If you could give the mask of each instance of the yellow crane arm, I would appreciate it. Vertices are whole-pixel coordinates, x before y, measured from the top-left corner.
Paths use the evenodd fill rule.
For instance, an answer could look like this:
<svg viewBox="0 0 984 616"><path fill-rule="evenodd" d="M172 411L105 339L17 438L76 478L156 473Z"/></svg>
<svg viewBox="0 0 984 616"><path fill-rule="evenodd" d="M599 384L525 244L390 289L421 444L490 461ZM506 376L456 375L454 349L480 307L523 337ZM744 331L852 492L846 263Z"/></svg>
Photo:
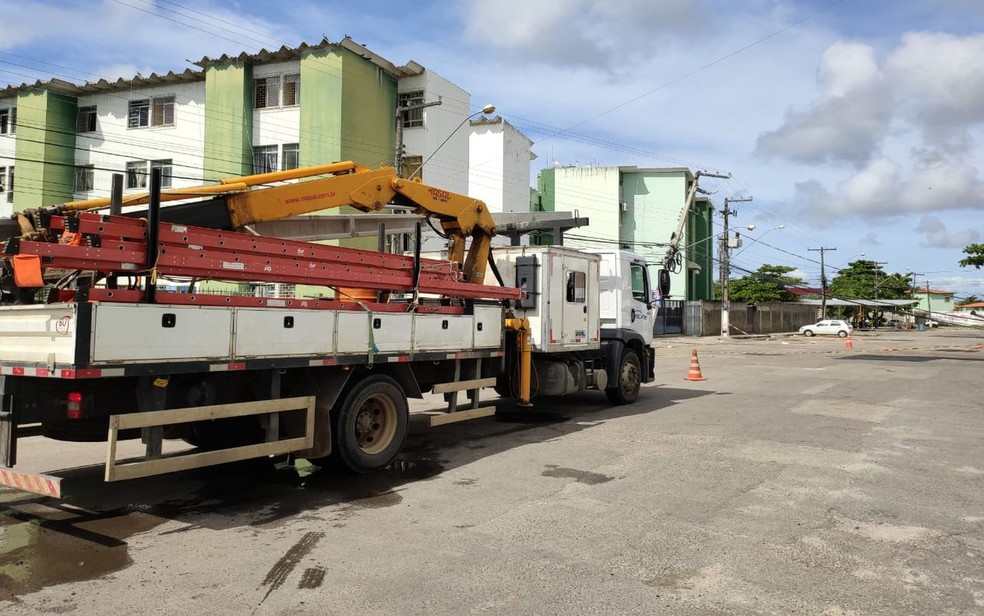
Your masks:
<svg viewBox="0 0 984 616"><path fill-rule="evenodd" d="M222 202L229 214L227 224L239 228L258 222L271 221L338 207L350 206L365 212L379 211L390 202L412 208L415 213L436 218L451 241L448 258L461 265L466 281L481 284L484 280L484 274L496 225L485 204L480 200L398 177L392 168L369 169L350 161L346 161L291 170L224 179L217 185L162 190L161 201L184 200L194 197L210 196L216 198L200 204ZM65 203L53 208L59 212L78 211L108 207L109 198ZM25 212L20 215L24 232L41 231L32 219L43 220ZM149 196L145 193L124 196L123 204L128 206L148 203ZM304 181L267 186L279 182L310 177L315 178ZM199 202L177 206L197 208ZM469 237L472 241L466 256L466 242Z"/></svg>
<svg viewBox="0 0 984 616"><path fill-rule="evenodd" d="M230 194L225 199L233 226L237 227L349 205L365 212L378 211L390 203L411 207L415 213L436 218L452 241L448 258L461 265L467 281L481 284L484 280L484 274L493 236L496 232L496 225L484 202L478 199L397 177L393 169L384 167L376 170L361 168L345 174ZM231 178L229 182L250 183L264 176L252 176L245 178ZM469 237L473 240L466 256L466 241Z"/></svg>

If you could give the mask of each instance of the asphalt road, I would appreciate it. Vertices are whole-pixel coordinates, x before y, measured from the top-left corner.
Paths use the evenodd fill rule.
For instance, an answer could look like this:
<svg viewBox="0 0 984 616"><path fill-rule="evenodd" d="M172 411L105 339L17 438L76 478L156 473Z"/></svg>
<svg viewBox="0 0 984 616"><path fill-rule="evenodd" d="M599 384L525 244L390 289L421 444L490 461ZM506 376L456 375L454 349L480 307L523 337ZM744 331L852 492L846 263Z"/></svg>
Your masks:
<svg viewBox="0 0 984 616"><path fill-rule="evenodd" d="M20 443L23 470L63 472L67 494L63 502L0 490L0 608L4 614L683 614L984 614L984 412L981 405L984 331L862 332L847 350L845 340L792 337L740 340L666 338L657 340L657 384L645 387L637 404L613 408L596 392L538 405L539 415L503 421L492 418L429 429L416 421L406 451L392 469L361 479L249 464L104 485L97 466L103 454L101 447L29 439ZM695 347L704 381L685 381Z"/></svg>

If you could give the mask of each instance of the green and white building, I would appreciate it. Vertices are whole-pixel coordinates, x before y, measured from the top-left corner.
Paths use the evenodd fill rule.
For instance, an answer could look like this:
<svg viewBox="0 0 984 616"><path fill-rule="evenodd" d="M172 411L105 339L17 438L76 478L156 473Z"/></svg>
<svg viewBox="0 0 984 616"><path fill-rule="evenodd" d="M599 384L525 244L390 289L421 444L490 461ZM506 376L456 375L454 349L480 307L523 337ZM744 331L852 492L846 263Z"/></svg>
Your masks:
<svg viewBox="0 0 984 616"><path fill-rule="evenodd" d="M398 132L403 136L405 168L428 161L419 174L429 184L468 194L471 126L460 127L471 112L470 93L414 62L399 67L346 37L342 40L234 56L206 57L195 63L197 69L79 85L56 79L0 89L0 216L29 208L110 195L112 173L125 173L125 193L145 190L151 168L162 168L165 186L179 188L228 177L350 159L371 167L395 164ZM499 167L518 176L493 182L501 186L529 185L529 164L524 169ZM436 101L441 105L398 111L415 103ZM528 139L522 155L529 159Z"/></svg>
<svg viewBox="0 0 984 616"><path fill-rule="evenodd" d="M581 248L621 247L644 256L650 264L650 279L655 281L672 235L683 211L689 189L694 179L687 168L639 168L632 166L615 167L556 167L541 171L538 178L538 194L534 195L534 208L543 211L569 211L589 219L590 225L565 233L564 245ZM664 299L683 300L712 299L714 274L712 217L713 205L705 198L698 198L687 215L680 247L683 255L680 271L671 274L671 294Z"/></svg>

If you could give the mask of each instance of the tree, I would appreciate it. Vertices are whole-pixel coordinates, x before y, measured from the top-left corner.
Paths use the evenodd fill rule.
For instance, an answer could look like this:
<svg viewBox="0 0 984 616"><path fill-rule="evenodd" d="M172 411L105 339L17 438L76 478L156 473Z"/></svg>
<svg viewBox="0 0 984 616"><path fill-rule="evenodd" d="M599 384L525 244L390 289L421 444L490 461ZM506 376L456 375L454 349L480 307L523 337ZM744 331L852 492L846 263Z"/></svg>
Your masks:
<svg viewBox="0 0 984 616"><path fill-rule="evenodd" d="M984 265L984 244L978 243L966 246L962 251L969 256L963 259L958 263L962 267L968 267L972 266L979 269Z"/></svg>
<svg viewBox="0 0 984 616"><path fill-rule="evenodd" d="M910 291L910 279L904 274L888 274L882 270L878 264L872 261L858 260L848 264L847 268L839 270L830 285L830 292L832 296L843 299L904 299Z"/></svg>
<svg viewBox="0 0 984 616"><path fill-rule="evenodd" d="M957 303L957 305L963 305L977 303L983 301L975 295L969 295Z"/></svg>
<svg viewBox="0 0 984 616"><path fill-rule="evenodd" d="M803 286L804 281L799 278L786 275L796 269L792 267L764 264L756 272L729 282L729 299L732 301L748 303L764 303L786 301L791 301L796 298L788 291L789 287Z"/></svg>

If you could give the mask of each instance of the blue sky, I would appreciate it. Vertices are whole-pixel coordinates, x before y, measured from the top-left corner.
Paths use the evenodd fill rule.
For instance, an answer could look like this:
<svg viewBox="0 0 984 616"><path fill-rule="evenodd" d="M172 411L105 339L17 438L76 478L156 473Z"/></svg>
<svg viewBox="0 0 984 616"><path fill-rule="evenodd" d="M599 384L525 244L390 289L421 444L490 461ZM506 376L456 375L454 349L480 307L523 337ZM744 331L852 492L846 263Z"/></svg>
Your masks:
<svg viewBox="0 0 984 616"><path fill-rule="evenodd" d="M811 285L819 282L818 246L837 247L827 255L828 276L857 257L886 263L886 272L922 272L918 284L984 297L984 271L958 267L964 245L984 240L984 3L979 0L578 0L420 1L416 3L304 1L277 3L168 0L22 0L7 7L0 25L0 84L59 78L75 81L182 70L203 56L351 37L398 65L413 59L470 91L475 110L486 103L535 141L533 175L552 164L668 166L732 173L732 179L702 182L719 206L725 198L754 197L739 206L733 225L756 225L734 262L737 276L764 263L794 266Z"/></svg>

